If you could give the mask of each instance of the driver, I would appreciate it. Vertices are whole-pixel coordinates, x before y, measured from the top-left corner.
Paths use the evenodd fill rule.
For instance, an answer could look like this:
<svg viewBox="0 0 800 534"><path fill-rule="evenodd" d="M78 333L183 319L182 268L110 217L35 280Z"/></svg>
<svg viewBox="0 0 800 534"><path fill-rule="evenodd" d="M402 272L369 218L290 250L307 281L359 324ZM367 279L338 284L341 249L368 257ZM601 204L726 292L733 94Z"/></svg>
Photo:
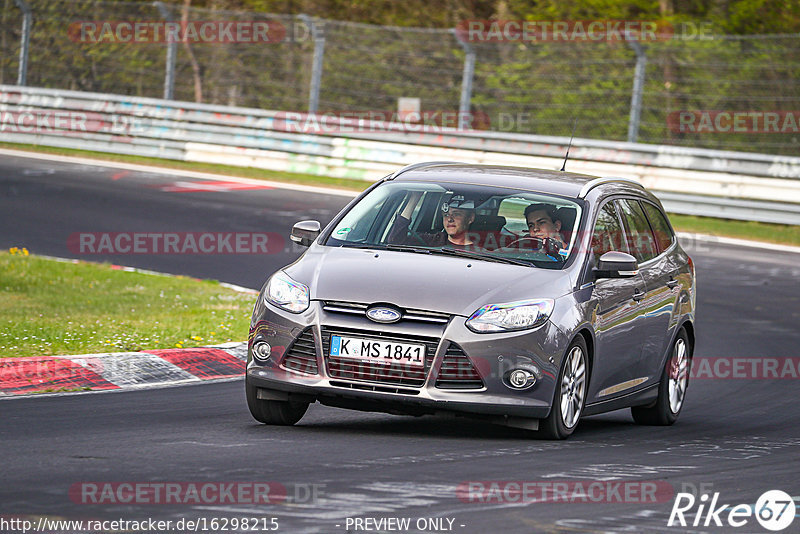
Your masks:
<svg viewBox="0 0 800 534"><path fill-rule="evenodd" d="M544 243L549 239L554 241L556 246L556 250L568 247L560 233L562 223L557 216L557 207L551 204L539 203L529 205L525 210L524 213L526 219L530 237L540 239Z"/></svg>
<svg viewBox="0 0 800 534"><path fill-rule="evenodd" d="M422 243L428 246L439 247L447 245L452 248L466 248L475 244L468 231L470 226L475 219L475 202L471 200L466 200L463 195L455 195L441 205L443 227L444 231L415 234L405 239L408 232L411 217L422 195L422 192L411 192L408 201L392 226L388 238L388 243L398 243L414 245Z"/></svg>

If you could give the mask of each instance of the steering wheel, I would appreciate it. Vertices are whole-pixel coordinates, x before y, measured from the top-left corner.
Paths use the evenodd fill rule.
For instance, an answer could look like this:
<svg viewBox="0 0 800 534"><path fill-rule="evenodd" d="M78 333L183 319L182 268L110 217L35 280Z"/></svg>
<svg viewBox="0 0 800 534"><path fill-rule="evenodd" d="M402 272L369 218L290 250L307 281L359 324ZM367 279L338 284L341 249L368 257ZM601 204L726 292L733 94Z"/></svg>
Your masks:
<svg viewBox="0 0 800 534"><path fill-rule="evenodd" d="M523 236L510 243L501 248L526 248L530 247L531 250L534 250L542 248L543 242L541 238L527 236Z"/></svg>
<svg viewBox="0 0 800 534"><path fill-rule="evenodd" d="M545 254L556 260L560 260L559 251L561 247L557 241L551 238L542 239L537 237L523 236L502 248L510 249L515 247L521 249L526 249L530 246L530 251L540 250Z"/></svg>

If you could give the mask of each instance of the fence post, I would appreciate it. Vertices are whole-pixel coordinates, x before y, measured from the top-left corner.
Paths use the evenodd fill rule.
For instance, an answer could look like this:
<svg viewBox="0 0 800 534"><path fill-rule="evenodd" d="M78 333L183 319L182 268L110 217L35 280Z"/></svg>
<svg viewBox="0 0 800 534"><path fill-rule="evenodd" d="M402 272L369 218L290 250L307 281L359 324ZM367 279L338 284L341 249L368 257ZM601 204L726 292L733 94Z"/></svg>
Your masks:
<svg viewBox="0 0 800 534"><path fill-rule="evenodd" d="M30 34L32 23L32 12L29 5L23 0L15 0L15 2L23 13L22 34L21 33L20 52L17 85L26 86L29 51Z"/></svg>
<svg viewBox="0 0 800 534"><path fill-rule="evenodd" d="M167 43L166 61L163 98L166 100L172 100L174 96L175 68L177 49L177 44L174 40L170 39ZM174 22L171 12L162 2L156 1L154 4L166 22Z"/></svg>
<svg viewBox="0 0 800 534"><path fill-rule="evenodd" d="M633 143L637 142L638 138L640 124L643 90L645 78L645 71L647 59L644 47L635 39L628 39L628 43L633 49L636 54L636 60L630 108L630 113L628 129L627 141Z"/></svg>
<svg viewBox="0 0 800 534"><path fill-rule="evenodd" d="M321 77L324 64L325 36L324 26L311 19L308 15L302 14L298 17L310 28L312 37L314 41L314 49L312 65L312 69L309 92L309 96L308 113L313 114L317 113L319 104L319 97L321 85Z"/></svg>
<svg viewBox="0 0 800 534"><path fill-rule="evenodd" d="M459 109L458 129L463 130L467 128L467 119L470 113L472 88L476 58L475 50L468 42L460 38L457 30L451 30L461 46L465 53L465 57L462 74L462 82Z"/></svg>

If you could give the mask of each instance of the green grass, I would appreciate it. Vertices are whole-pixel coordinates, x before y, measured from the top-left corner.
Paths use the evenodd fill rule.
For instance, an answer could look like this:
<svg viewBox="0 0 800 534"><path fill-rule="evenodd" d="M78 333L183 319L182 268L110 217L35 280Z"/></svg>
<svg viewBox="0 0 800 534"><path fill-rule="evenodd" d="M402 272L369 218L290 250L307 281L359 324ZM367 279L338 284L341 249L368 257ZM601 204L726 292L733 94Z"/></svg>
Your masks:
<svg viewBox="0 0 800 534"><path fill-rule="evenodd" d="M36 257L11 249L16 253L0 252L0 357L61 355L202 346L246 339L255 296L236 292L221 286L217 281L201 281L186 277L167 277L112 269L108 264L69 263Z"/></svg>
<svg viewBox="0 0 800 534"><path fill-rule="evenodd" d="M670 214L669 218L673 226L677 231L707 234L718 236L731 237L757 241L800 246L800 226L763 223L752 221L740 221L702 217L684 215Z"/></svg>
<svg viewBox="0 0 800 534"><path fill-rule="evenodd" d="M0 148L23 150L52 154L85 157L102 160L149 165L184 170L213 173L282 182L331 187L355 191L363 191L371 183L361 180L333 178L321 176L215 164L187 162L146 157L110 154L98 152L34 145L0 143ZM784 225L670 214L670 220L677 231L690 232L792 245L800 245L800 225Z"/></svg>

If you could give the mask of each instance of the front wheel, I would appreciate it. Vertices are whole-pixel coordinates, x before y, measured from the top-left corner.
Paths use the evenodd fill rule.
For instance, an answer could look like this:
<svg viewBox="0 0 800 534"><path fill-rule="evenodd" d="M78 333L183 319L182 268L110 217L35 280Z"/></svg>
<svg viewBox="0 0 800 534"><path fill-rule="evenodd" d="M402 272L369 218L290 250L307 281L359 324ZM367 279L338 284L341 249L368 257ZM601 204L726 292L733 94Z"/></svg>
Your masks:
<svg viewBox="0 0 800 534"><path fill-rule="evenodd" d="M565 439L572 434L578 423L584 407L588 381L588 369L587 348L584 338L579 335L573 340L568 349L560 370L552 407L547 418L540 421L539 435L547 439Z"/></svg>
<svg viewBox="0 0 800 534"><path fill-rule="evenodd" d="M664 426L671 425L677 420L683 405L688 384L691 364L692 350L685 329L681 328L673 344L671 352L662 373L657 400L652 405L632 407L631 412L635 422L639 424Z"/></svg>
<svg viewBox="0 0 800 534"><path fill-rule="evenodd" d="M293 425L299 421L308 409L309 404L286 401L280 401L260 399L257 396L258 388L246 382L246 395L248 407L253 417L258 421L265 424L274 425Z"/></svg>

